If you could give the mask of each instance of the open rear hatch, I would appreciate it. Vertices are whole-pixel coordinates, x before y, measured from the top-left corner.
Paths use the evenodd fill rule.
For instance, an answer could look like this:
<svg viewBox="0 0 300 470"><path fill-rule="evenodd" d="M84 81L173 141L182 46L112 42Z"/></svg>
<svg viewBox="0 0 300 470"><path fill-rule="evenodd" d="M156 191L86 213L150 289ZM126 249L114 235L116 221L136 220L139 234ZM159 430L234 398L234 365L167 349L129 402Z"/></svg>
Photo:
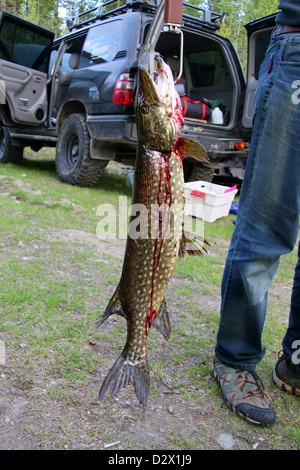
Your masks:
<svg viewBox="0 0 300 470"><path fill-rule="evenodd" d="M259 70L267 49L270 42L272 32L277 23L275 23L276 13L245 25L248 37L248 55L247 78L247 84L242 122L243 126L246 128L252 127L253 115L253 105L255 93L257 85Z"/></svg>

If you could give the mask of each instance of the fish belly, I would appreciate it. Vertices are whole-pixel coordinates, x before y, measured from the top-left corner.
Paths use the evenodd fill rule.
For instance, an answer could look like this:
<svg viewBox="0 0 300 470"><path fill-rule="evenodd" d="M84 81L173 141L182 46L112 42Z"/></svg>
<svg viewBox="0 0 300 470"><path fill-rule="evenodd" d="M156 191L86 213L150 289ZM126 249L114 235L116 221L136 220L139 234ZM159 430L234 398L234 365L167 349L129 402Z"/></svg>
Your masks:
<svg viewBox="0 0 300 470"><path fill-rule="evenodd" d="M120 286L120 298L130 317L138 312L141 321L145 324L148 317L148 322L155 318L165 294L166 289L176 263L182 231L184 199L184 184L181 157L174 152L170 154L149 151L142 155L141 162L137 161L133 201L133 206L138 212L138 220L141 237L134 231L136 238L131 238L130 227L137 219L133 216L130 220L128 237Z"/></svg>

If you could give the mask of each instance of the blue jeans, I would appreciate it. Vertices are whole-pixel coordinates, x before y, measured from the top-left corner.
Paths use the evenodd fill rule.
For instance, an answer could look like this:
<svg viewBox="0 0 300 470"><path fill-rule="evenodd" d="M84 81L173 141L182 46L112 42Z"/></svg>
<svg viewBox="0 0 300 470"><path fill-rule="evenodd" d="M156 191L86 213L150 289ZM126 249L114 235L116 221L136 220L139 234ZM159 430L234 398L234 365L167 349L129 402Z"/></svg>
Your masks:
<svg viewBox="0 0 300 470"><path fill-rule="evenodd" d="M254 105L255 118L251 143L239 204L237 219L227 258L222 281L222 296L220 321L215 352L217 357L228 366L240 369L254 370L264 356L265 348L261 340L266 314L268 290L278 267L280 256L293 250L296 243L299 231L300 197L300 33L289 33L273 36L261 67ZM296 346L300 352L300 259L298 258L295 274L289 324L283 343L284 354L287 360L291 359ZM300 376L300 366L295 364L295 373Z"/></svg>

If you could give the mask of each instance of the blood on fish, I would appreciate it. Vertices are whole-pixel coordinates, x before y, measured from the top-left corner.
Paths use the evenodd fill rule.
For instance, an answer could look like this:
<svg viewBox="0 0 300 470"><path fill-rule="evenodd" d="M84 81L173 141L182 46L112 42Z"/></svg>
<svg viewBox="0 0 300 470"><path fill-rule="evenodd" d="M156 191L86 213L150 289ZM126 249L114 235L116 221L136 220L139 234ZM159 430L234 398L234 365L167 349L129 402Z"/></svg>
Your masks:
<svg viewBox="0 0 300 470"><path fill-rule="evenodd" d="M145 409L149 396L150 379L146 348L146 341L150 326L154 324L167 340L171 338L171 328L165 298L166 287L176 263L176 257L180 249L180 237L178 233L170 240L167 232L172 222L170 211L171 206L175 208L175 202L182 214L184 207L183 194L184 190L182 160L187 154L199 160L204 159L205 149L198 144L196 149L192 139L180 138L180 124L184 121L180 99L175 89L170 67L157 57L157 72L154 81L143 66L139 67L139 80L137 92L137 114L138 142L133 203L146 203L147 209L151 211L151 220L158 222L151 240L139 243L128 234L121 278L118 286L99 322L99 326L111 315L116 313L127 318L127 338L122 352L106 376L99 392L99 400L103 399L107 391L113 395L129 384L133 384L138 399ZM183 226L175 213L174 224L181 232ZM193 255L201 251L198 247L190 251ZM181 254L185 254L183 247ZM158 211L155 215L152 210Z"/></svg>
<svg viewBox="0 0 300 470"><path fill-rule="evenodd" d="M158 232L155 241L153 259L150 304L149 314L146 319L145 326L145 335L148 336L148 332L152 322L154 321L157 315L156 309L153 309L153 299L155 276L160 260L161 252L165 238L165 236L170 224L170 209L172 202L171 180L170 165L170 159L173 151L167 153L161 154L159 164L160 171L159 180L159 185L157 194L158 212L158 218L159 222L158 227ZM158 237L162 229L162 222L165 217L166 205L168 205L167 224L166 222L165 232L160 241ZM162 185L163 175L165 184L163 189L164 195L164 200L161 202ZM162 217L160 209L162 204L164 208L164 214ZM163 169L163 163L165 164Z"/></svg>

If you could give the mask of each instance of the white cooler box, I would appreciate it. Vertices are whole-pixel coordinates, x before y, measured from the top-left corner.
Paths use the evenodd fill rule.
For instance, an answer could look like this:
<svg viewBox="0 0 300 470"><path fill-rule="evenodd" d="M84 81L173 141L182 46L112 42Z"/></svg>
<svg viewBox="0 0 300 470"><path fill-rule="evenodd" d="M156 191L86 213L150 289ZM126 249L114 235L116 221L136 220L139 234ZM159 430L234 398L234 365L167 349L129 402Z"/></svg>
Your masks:
<svg viewBox="0 0 300 470"><path fill-rule="evenodd" d="M208 222L214 222L216 219L227 216L229 213L232 202L237 192L236 186L230 187L215 184L203 181L194 181L196 182L185 183L185 214L200 218Z"/></svg>

